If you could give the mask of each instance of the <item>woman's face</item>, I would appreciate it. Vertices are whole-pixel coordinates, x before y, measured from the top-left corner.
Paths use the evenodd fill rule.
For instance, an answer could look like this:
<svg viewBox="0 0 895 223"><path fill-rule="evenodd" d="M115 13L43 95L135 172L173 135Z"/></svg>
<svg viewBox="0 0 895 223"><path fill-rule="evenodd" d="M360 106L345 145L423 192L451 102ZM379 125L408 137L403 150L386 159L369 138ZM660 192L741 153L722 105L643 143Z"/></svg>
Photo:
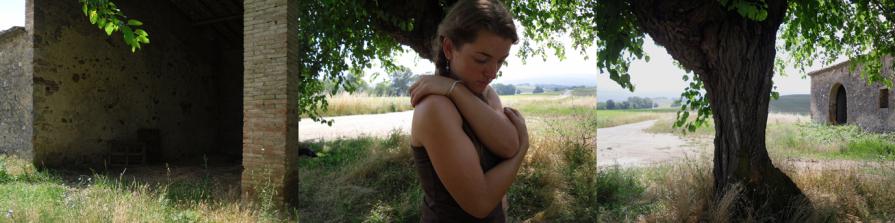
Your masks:
<svg viewBox="0 0 895 223"><path fill-rule="evenodd" d="M446 57L449 61L451 71L460 78L467 87L474 92L481 94L496 76L504 61L508 57L510 48L514 42L511 39L505 38L488 31L479 31L474 42L464 44L459 48L455 48L452 42L446 37L442 45Z"/></svg>

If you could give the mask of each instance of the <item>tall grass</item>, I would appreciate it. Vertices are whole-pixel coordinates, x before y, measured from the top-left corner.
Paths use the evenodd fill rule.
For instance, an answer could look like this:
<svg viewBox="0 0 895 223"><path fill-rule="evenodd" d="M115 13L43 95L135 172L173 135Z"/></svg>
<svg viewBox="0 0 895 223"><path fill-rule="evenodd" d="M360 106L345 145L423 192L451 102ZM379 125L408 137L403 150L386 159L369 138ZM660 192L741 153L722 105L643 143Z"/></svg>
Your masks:
<svg viewBox="0 0 895 223"><path fill-rule="evenodd" d="M366 93L361 93L349 94L344 92L327 98L328 105L327 110L321 114L326 117L365 114L374 114L412 110L409 97L372 96Z"/></svg>
<svg viewBox="0 0 895 223"><path fill-rule="evenodd" d="M171 180L169 176L155 176L157 184L125 179L122 174L101 174L83 175L73 178L69 175L43 170L39 171L26 161L13 157L0 156L0 222L279 222L296 220L287 214L272 214L272 210L267 210L254 203L240 201L238 188L227 187L211 175L189 179Z"/></svg>
<svg viewBox="0 0 895 223"><path fill-rule="evenodd" d="M600 220L606 222L629 222L636 221L659 222L727 222L732 201L739 194L737 190L730 190L721 201L713 201L711 161L706 158L691 160L684 160L655 166L629 169L605 168L600 170L598 182L602 186L599 190ZM802 190L810 200L815 209L814 213L804 213L807 222L884 222L895 218L895 193L890 189L895 180L895 169L890 161L859 167L844 167L834 172L824 168L797 168L785 163L778 163L781 168ZM760 214L747 215L748 221L757 221L768 218Z"/></svg>
<svg viewBox="0 0 895 223"><path fill-rule="evenodd" d="M767 147L775 165L790 177L810 200L815 209L815 213L802 213L808 222L885 222L895 218L895 192L890 185L895 185L895 162L891 157L892 134L867 133L854 126L831 126L809 123L802 117L779 117L773 114L767 129ZM737 187L727 191L723 199L715 202L712 198L712 163L707 153L700 157L651 166L624 169L615 167L600 169L598 176L601 213L600 220L606 222L628 222L635 221L658 222L728 222L730 202L740 193ZM658 121L651 131L680 134L669 127L671 118ZM714 136L714 128L704 128L687 137ZM766 220L768 216L758 213L753 213L742 220L751 221ZM822 159L817 161L810 158Z"/></svg>
<svg viewBox="0 0 895 223"><path fill-rule="evenodd" d="M389 137L381 138L366 137L311 143L310 147L323 154L318 158L300 158L300 215L302 219L311 222L419 222L419 210L423 195L416 174L409 143L409 137L395 130ZM576 102L574 97L559 98L555 96L514 96L504 100L504 104L513 104L526 116L531 134L531 147L524 163L507 195L509 203L508 219L513 223L525 220L556 222L594 222L597 214L596 201L596 169L595 138L596 120L595 113L571 114L563 111L584 102Z"/></svg>

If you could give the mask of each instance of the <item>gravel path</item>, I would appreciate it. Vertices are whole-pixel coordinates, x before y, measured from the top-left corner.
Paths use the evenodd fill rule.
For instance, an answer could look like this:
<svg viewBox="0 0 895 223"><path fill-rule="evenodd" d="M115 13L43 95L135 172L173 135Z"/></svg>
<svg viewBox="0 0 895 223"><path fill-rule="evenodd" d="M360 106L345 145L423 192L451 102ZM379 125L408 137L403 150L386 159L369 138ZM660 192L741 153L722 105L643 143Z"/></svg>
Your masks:
<svg viewBox="0 0 895 223"><path fill-rule="evenodd" d="M318 140L330 140L342 137L350 138L364 135L378 137L386 136L394 129L399 129L405 133L409 134L412 122L413 110L409 111L379 114L342 116L327 118L334 120L333 125L331 126L314 122L306 118L301 120L299 124L299 141Z"/></svg>
<svg viewBox="0 0 895 223"><path fill-rule="evenodd" d="M672 134L663 133L657 134L645 132L646 129L652 126L658 120L650 120L641 122L606 128L599 128L597 132L598 136L597 146L598 150L597 154L598 166L602 167L614 165L619 165L623 167L643 166L686 157L695 158L699 155L696 146L689 143L679 137Z"/></svg>

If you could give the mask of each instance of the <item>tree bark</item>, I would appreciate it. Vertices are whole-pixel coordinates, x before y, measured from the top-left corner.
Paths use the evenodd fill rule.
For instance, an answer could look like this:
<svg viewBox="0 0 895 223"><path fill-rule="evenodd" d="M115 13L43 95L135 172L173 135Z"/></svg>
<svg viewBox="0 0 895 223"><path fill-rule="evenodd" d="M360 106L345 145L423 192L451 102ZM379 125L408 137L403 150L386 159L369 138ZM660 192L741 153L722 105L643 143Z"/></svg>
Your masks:
<svg viewBox="0 0 895 223"><path fill-rule="evenodd" d="M765 140L765 134L775 55L776 32L786 13L787 2L782 0L768 0L768 17L762 22L753 21L741 16L734 10L728 10L715 0L692 1L688 0L665 1L651 0L631 0L630 5L641 30L650 35L656 43L665 47L669 54L687 69L693 71L704 84L713 114L715 130L714 149L714 199L716 207L728 191L739 192L733 205L726 210L733 219L757 218L762 221L769 220L789 220L802 217L814 210L802 192L791 179L774 166L768 155Z"/></svg>

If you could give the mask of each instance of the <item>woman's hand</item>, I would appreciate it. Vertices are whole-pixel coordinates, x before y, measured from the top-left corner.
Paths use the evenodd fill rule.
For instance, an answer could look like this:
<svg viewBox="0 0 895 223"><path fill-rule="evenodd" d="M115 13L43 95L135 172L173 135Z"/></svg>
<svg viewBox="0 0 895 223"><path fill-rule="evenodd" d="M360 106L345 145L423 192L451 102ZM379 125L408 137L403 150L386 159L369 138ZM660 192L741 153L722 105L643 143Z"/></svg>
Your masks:
<svg viewBox="0 0 895 223"><path fill-rule="evenodd" d="M420 75L419 79L410 87L409 91L411 98L411 102L414 107L424 98L429 95L440 95L449 96L450 91L452 86L456 80L446 77L434 75Z"/></svg>
<svg viewBox="0 0 895 223"><path fill-rule="evenodd" d="M520 146L519 150L514 158L517 157L524 157L529 147L529 137L526 124L524 119L520 113L515 109L509 107L505 107L504 112L516 128L519 139L519 146Z"/></svg>

